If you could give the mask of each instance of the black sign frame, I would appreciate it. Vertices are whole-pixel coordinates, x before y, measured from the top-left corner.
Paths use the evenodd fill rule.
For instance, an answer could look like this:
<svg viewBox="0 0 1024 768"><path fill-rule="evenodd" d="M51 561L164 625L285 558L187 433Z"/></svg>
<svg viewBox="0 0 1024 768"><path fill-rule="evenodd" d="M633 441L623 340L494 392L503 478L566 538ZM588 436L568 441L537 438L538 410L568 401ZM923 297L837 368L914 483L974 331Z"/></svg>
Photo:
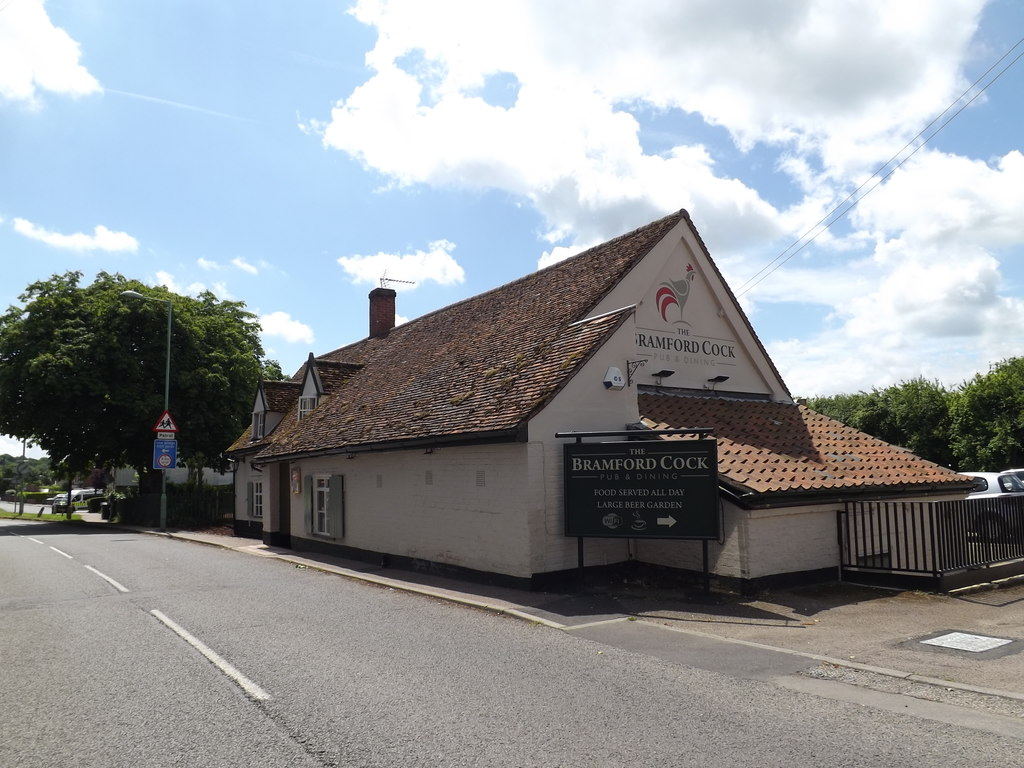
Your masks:
<svg viewBox="0 0 1024 768"><path fill-rule="evenodd" d="M721 521L718 487L717 441L702 435L702 439L672 440L637 440L610 442L577 442L563 445L565 534L570 537L699 540L721 540Z"/></svg>

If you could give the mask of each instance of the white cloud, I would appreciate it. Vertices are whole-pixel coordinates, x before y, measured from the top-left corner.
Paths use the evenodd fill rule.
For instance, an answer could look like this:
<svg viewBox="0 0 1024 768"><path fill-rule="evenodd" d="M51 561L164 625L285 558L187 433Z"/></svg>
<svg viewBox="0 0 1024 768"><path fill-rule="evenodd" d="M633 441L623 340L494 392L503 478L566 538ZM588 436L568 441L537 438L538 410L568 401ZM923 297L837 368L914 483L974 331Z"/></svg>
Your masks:
<svg viewBox="0 0 1024 768"><path fill-rule="evenodd" d="M165 287L170 292L180 295L186 295L195 296L205 291L209 290L207 286L200 282L193 282L187 285L180 284L172 274L165 271L157 271L155 280L152 284Z"/></svg>
<svg viewBox="0 0 1024 768"><path fill-rule="evenodd" d="M834 270L800 268L780 270L757 296L758 301L802 300L831 307L832 317L826 333L799 341L791 340L770 345L777 363L791 380L799 381L807 394L826 394L889 385L921 374L953 387L987 365L1017 353L1024 320L1024 302L1010 295L997 252L1010 248L1008 259L1018 258L1024 239L1024 156L1017 150L987 163L937 152L923 152L861 203L853 218L859 228L851 238L872 244L869 256Z"/></svg>
<svg viewBox="0 0 1024 768"><path fill-rule="evenodd" d="M50 231L21 218L15 218L14 223L14 230L24 236L47 244L57 248L79 252L88 251L123 252L136 252L138 248L138 241L128 233L112 231L101 225L95 226L93 234L77 233L68 235Z"/></svg>
<svg viewBox="0 0 1024 768"><path fill-rule="evenodd" d="M216 271L221 269L220 264L215 261L209 260L201 257L197 259L197 265L204 270L209 271Z"/></svg>
<svg viewBox="0 0 1024 768"><path fill-rule="evenodd" d="M341 257L337 261L356 284L362 283L376 285L385 277L395 281L388 286L398 290L413 289L415 285L430 281L443 285L461 284L464 279L464 271L451 254L456 245L444 239L429 243L427 251L418 250L407 254L392 254L380 252L372 255L355 255L351 257Z"/></svg>
<svg viewBox="0 0 1024 768"><path fill-rule="evenodd" d="M4 3L0 12L0 97L24 103L33 108L39 108L39 90L76 96L99 92L101 88L98 82L80 62L80 47L66 31L54 25L44 7L43 0L15 0Z"/></svg>
<svg viewBox="0 0 1024 768"><path fill-rule="evenodd" d="M361 0L351 13L378 31L377 45L366 57L375 74L336 105L326 126L309 120L304 130L321 129L325 145L343 150L402 185L418 183L496 188L530 199L554 233L573 233L575 245L592 244L675 208L688 207L701 225L716 232L716 254L780 235L778 213L747 185L718 175L704 147L680 140L668 151L653 155L641 148L637 110L678 110L702 116L707 125L722 126L744 151L758 142L780 145L799 158L809 158L818 182L859 174L888 156L963 88L960 65L977 24L983 0L914 6L913 15L883 0L851 5L650 0L641 9L609 0L589 2L584 13L575 3L522 2L496 9L458 0L424 5L413 0ZM487 79L504 73L519 87L512 106L489 103L485 98Z"/></svg>
<svg viewBox="0 0 1024 768"><path fill-rule="evenodd" d="M923 152L893 175L891 179L862 202L853 220L874 236L882 237L895 233L904 233L916 243L933 244L967 241L988 247L999 247L1024 243L1024 156L1016 150L989 162L937 152Z"/></svg>
<svg viewBox="0 0 1024 768"><path fill-rule="evenodd" d="M278 311L259 316L259 322L265 336L281 338L289 343L302 343L311 346L315 341L312 329L307 325L292 318L288 313Z"/></svg>
<svg viewBox="0 0 1024 768"><path fill-rule="evenodd" d="M237 268L252 275L256 275L260 272L257 267L249 263L240 257L237 257L230 262Z"/></svg>
<svg viewBox="0 0 1024 768"><path fill-rule="evenodd" d="M494 7L466 1L360 0L351 13L378 33L376 45L365 57L372 75L335 104L328 121L307 120L302 127L397 184L499 190L532 205L544 221L542 267L677 208L687 207L731 286L737 288L828 212L965 90L968 59L979 53L974 37L985 0L900 5L884 0L844 3L649 0L639 6L604 0L558 3L531 0ZM740 299L748 311L762 320L796 302L826 317L826 328L814 338L766 340L784 374L808 394L855 390L933 372L951 384L1006 354L1006 338L1019 339L1023 309L1004 289L1006 264L1024 250L1024 157L1017 151L984 161L925 149L861 202L847 222L823 233ZM356 280L372 284L384 274L408 280L395 255L338 260ZM723 170L725 160L746 171L742 181ZM497 77L506 87L499 95L487 88ZM754 163L775 165L750 172Z"/></svg>

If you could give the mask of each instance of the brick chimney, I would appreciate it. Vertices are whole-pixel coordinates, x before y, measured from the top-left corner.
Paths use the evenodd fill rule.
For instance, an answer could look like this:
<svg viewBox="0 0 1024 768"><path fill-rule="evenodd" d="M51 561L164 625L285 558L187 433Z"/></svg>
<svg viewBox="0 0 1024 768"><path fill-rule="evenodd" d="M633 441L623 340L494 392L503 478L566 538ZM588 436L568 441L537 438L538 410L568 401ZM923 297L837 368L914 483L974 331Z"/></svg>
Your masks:
<svg viewBox="0 0 1024 768"><path fill-rule="evenodd" d="M395 325L395 307L396 291L388 288L375 288L369 294L369 337L379 337L386 336Z"/></svg>

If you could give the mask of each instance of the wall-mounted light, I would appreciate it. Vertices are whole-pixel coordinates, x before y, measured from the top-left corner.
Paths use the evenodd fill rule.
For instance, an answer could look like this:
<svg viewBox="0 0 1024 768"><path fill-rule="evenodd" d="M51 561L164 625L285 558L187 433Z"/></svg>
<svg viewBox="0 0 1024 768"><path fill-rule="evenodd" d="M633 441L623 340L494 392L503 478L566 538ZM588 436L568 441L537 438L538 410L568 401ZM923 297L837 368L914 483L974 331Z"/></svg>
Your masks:
<svg viewBox="0 0 1024 768"><path fill-rule="evenodd" d="M710 389L708 390L715 391L716 386L726 381L730 378L728 375L717 375L708 379L707 380L707 384L705 384L705 389Z"/></svg>
<svg viewBox="0 0 1024 768"><path fill-rule="evenodd" d="M424 454L432 454L433 452L433 448L431 447L426 447L424 451Z"/></svg>
<svg viewBox="0 0 1024 768"><path fill-rule="evenodd" d="M346 454L345 458L348 459L355 459L357 455L358 454L350 452Z"/></svg>
<svg viewBox="0 0 1024 768"><path fill-rule="evenodd" d="M652 376L657 379L657 386L662 386L662 379L674 375L675 371L668 369L663 369L652 373Z"/></svg>

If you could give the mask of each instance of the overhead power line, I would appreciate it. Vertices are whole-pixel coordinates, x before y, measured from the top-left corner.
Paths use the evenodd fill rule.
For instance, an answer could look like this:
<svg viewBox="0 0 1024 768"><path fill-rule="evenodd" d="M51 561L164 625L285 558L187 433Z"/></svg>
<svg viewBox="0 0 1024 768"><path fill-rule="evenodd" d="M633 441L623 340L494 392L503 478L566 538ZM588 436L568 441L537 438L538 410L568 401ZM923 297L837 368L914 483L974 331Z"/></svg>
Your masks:
<svg viewBox="0 0 1024 768"><path fill-rule="evenodd" d="M737 289L736 296L745 294L809 245L841 218L847 214L865 197L911 158L965 109L978 98L1024 55L1024 49L979 88L979 85L1024 42L1022 37L1012 46L943 111L822 218Z"/></svg>

